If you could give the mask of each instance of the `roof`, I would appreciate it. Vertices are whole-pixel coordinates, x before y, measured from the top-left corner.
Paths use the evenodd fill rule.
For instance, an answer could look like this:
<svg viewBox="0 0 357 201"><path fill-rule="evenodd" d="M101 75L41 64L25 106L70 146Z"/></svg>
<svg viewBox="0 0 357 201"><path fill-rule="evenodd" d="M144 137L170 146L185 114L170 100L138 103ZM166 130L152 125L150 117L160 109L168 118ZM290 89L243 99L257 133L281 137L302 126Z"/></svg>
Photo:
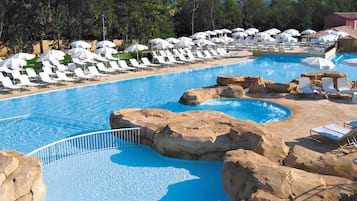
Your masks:
<svg viewBox="0 0 357 201"><path fill-rule="evenodd" d="M340 26L336 27L330 28L337 31L342 31L348 34L349 36L350 37L354 39L357 39L357 31L348 26Z"/></svg>
<svg viewBox="0 0 357 201"><path fill-rule="evenodd" d="M338 15L344 18L349 19L357 19L357 12L335 12L332 14Z"/></svg>

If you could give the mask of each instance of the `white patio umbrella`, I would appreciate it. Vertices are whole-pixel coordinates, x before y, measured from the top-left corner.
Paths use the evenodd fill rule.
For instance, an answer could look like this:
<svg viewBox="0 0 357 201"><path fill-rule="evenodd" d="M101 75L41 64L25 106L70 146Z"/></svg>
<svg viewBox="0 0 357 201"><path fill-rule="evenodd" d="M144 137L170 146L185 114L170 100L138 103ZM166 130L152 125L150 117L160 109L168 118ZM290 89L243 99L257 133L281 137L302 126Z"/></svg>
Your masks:
<svg viewBox="0 0 357 201"><path fill-rule="evenodd" d="M70 43L71 47L78 48L84 48L86 49L91 47L91 44L88 43L84 41L80 40L76 41L74 41Z"/></svg>
<svg viewBox="0 0 357 201"><path fill-rule="evenodd" d="M95 54L105 54L103 55L108 54L115 54L119 52L115 49L110 47L102 47L100 48L99 48L95 50Z"/></svg>
<svg viewBox="0 0 357 201"><path fill-rule="evenodd" d="M350 59L346 59L341 62L344 64L346 64L352 66L357 66L357 58L352 58Z"/></svg>
<svg viewBox="0 0 357 201"><path fill-rule="evenodd" d="M27 62L25 60L16 58L10 58L12 57L8 58L0 62L0 67L5 67L15 69L19 69L19 67L21 71L21 68L27 64Z"/></svg>
<svg viewBox="0 0 357 201"><path fill-rule="evenodd" d="M193 46L195 43L191 41L187 40L179 40L181 41L177 43L173 46L180 48L183 48Z"/></svg>
<svg viewBox="0 0 357 201"><path fill-rule="evenodd" d="M234 32L242 32L246 29L243 28L237 27L231 30Z"/></svg>
<svg viewBox="0 0 357 201"><path fill-rule="evenodd" d="M140 44L134 44L130 46L125 49L126 51L131 52L136 52L137 58L138 61L138 53L139 51L148 50L148 46L147 46Z"/></svg>
<svg viewBox="0 0 357 201"><path fill-rule="evenodd" d="M278 29L276 28L270 28L272 29L265 30L264 33L266 33L270 35L276 35L282 32Z"/></svg>
<svg viewBox="0 0 357 201"><path fill-rule="evenodd" d="M179 39L171 37L167 38L165 40L170 43L174 44L180 41Z"/></svg>
<svg viewBox="0 0 357 201"><path fill-rule="evenodd" d="M190 38L195 39L206 39L208 35L207 33L203 32L198 32L190 36Z"/></svg>
<svg viewBox="0 0 357 201"><path fill-rule="evenodd" d="M159 42L155 44L153 48L158 49L169 49L174 47L174 45L164 40L162 41L164 42Z"/></svg>
<svg viewBox="0 0 357 201"><path fill-rule="evenodd" d="M311 29L307 29L301 32L302 35L311 35L316 33L317 32Z"/></svg>
<svg viewBox="0 0 357 201"><path fill-rule="evenodd" d="M331 61L327 59L319 57L307 57L301 60L301 62L302 64L313 68L326 69L331 69L335 67L335 64Z"/></svg>
<svg viewBox="0 0 357 201"><path fill-rule="evenodd" d="M98 56L94 53L86 49L80 48L80 50L76 50L78 51L71 55L73 58L77 58L81 60L83 60L87 62L95 63L95 61L97 57Z"/></svg>
<svg viewBox="0 0 357 201"><path fill-rule="evenodd" d="M30 60L36 57L35 56L34 54L25 53L21 52L22 53L17 53L11 56L11 58L15 58L25 60Z"/></svg>
<svg viewBox="0 0 357 201"><path fill-rule="evenodd" d="M222 38L216 37L214 37L210 39L211 42L218 43L225 43L225 40Z"/></svg>
<svg viewBox="0 0 357 201"><path fill-rule="evenodd" d="M106 40L102 40L104 41L98 41L96 45L98 47L108 47L112 48L116 46L116 44L114 42Z"/></svg>
<svg viewBox="0 0 357 201"><path fill-rule="evenodd" d="M243 38L248 36L248 34L244 32L236 32L232 34L232 37L235 38Z"/></svg>
<svg viewBox="0 0 357 201"><path fill-rule="evenodd" d="M155 39L150 39L148 42L152 44L158 44L160 42L165 42L163 41L168 42L161 38L153 38Z"/></svg>
<svg viewBox="0 0 357 201"><path fill-rule="evenodd" d="M40 58L36 60L40 62L44 61L57 60L63 60L65 55L66 54L62 51L58 50L50 50L48 51L47 51L41 54Z"/></svg>
<svg viewBox="0 0 357 201"><path fill-rule="evenodd" d="M255 28L249 28L244 31L244 32L248 34L249 35L254 35L259 32L259 30Z"/></svg>
<svg viewBox="0 0 357 201"><path fill-rule="evenodd" d="M301 35L299 31L295 29L288 29L283 32L283 33L287 33L293 36L300 36Z"/></svg>
<svg viewBox="0 0 357 201"><path fill-rule="evenodd" d="M215 46L216 44L206 39L200 39L192 41L197 45L202 47L203 46Z"/></svg>

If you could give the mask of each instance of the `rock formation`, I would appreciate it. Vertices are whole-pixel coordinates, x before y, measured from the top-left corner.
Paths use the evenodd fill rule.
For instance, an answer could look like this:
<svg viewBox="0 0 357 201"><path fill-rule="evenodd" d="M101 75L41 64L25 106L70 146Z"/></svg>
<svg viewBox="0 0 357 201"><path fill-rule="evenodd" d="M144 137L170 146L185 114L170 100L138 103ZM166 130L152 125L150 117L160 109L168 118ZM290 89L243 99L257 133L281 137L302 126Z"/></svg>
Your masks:
<svg viewBox="0 0 357 201"><path fill-rule="evenodd" d="M290 152L282 139L264 131L264 126L250 121L238 120L219 112L213 111L192 111L181 113L176 113L161 109L141 109L134 108L120 110L110 115L111 128L136 127L141 127L141 142L151 146L163 155L176 158L200 160L224 160L224 167L222 175L222 181L226 191L232 200L270 200L274 201L285 200L335 200L352 195L357 191L357 165L353 163L355 155L338 157L330 153L320 154L299 146L292 147Z"/></svg>
<svg viewBox="0 0 357 201"><path fill-rule="evenodd" d="M0 201L40 201L44 197L46 190L42 177L42 164L40 160L34 157L24 155L20 153L12 151L0 151Z"/></svg>
<svg viewBox="0 0 357 201"><path fill-rule="evenodd" d="M222 160L227 151L242 148L256 151L274 161L281 161L288 155L288 148L280 138L265 132L259 128L260 126L254 122L238 120L221 112L211 111L191 111L183 113L175 113L161 109L123 109L112 114L110 121L112 128L135 127L141 127L141 141L146 144L151 146L163 155L176 158L191 159L199 159Z"/></svg>

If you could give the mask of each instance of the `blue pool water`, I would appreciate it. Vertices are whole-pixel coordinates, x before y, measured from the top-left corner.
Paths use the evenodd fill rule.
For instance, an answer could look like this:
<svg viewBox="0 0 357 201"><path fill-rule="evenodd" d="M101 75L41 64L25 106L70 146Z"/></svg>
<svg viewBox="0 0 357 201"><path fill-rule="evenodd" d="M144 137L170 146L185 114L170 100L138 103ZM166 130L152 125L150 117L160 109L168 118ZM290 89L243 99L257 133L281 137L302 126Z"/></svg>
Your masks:
<svg viewBox="0 0 357 201"><path fill-rule="evenodd" d="M47 185L47 193L45 201L76 201L80 200L91 201L128 201L135 200L155 201L159 200L164 201L201 200L222 201L228 201L229 199L223 189L221 178L221 174L223 166L222 162L216 161L193 161L172 159L161 156L152 149L142 145L135 147L125 148L118 150L107 150L58 161L44 168L44 175ZM85 169L85 175L82 174Z"/></svg>
<svg viewBox="0 0 357 201"><path fill-rule="evenodd" d="M261 76L265 79L277 82L288 82L304 73L319 70L307 67L300 64L301 57L264 56L252 61L237 64L156 76L57 91L0 101L0 149L12 149L27 153L39 147L67 137L92 131L96 129L85 124L78 124L70 121L95 122L109 127L109 116L111 112L124 108L162 108L177 111L186 111L185 106L181 106L177 102L184 91L193 88L206 87L214 84L218 75L240 75ZM44 176L48 191L46 200L71 200L72 196L79 200L112 200L174 200L181 196L185 200L228 200L221 184L221 176L222 162L196 161L183 161L167 159L157 155L151 148L140 148L133 150L110 150L76 157L69 160L58 161L44 169ZM350 80L357 80L357 68L339 64L344 59L357 57L353 54L337 55L335 59L337 65L336 70L347 73ZM214 99L194 109L212 108L229 113L235 106L240 105L233 101L227 105L226 99L218 102ZM283 107L265 107L272 108L273 113L285 113L280 111ZM266 117L256 120L270 121L277 117ZM232 115L245 119L251 119L251 117L241 117L233 112ZM262 102L265 106L270 103ZM117 198L126 195L123 199ZM124 195L118 195L122 191ZM140 196L131 199L135 195ZM65 197L56 197L60 195Z"/></svg>
<svg viewBox="0 0 357 201"><path fill-rule="evenodd" d="M103 84L57 91L0 101L0 119L19 116L20 115L28 115L27 117L8 120L0 121L0 149L13 149L18 151L27 153L37 148L66 137L93 131L93 128L88 128L84 126L64 126L66 122L60 123L51 120L61 118L65 118L90 122L94 122L109 126L109 116L111 112L124 108L161 108L175 110L182 110L181 105L177 103L183 92L189 89L209 86L215 84L217 76L222 75L242 75L261 76L265 79L277 82L288 82L297 77L302 73L314 71L318 70L300 64L301 57L264 56L252 61L237 64L183 72L167 74L117 82ZM357 68L339 64L343 59L352 58L357 56L353 54L336 55L337 65L336 70L347 73L350 80L357 80ZM52 116L54 118L40 118L43 114Z"/></svg>

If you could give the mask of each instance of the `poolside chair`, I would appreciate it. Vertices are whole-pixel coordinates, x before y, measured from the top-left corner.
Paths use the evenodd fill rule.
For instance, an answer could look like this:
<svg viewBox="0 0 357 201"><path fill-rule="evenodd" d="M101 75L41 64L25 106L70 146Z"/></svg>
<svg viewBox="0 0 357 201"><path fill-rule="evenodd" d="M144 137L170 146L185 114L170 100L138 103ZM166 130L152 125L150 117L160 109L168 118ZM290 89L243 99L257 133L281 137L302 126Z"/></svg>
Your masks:
<svg viewBox="0 0 357 201"><path fill-rule="evenodd" d="M112 69L115 70L117 72L123 72L127 70L129 70L121 67L120 67L117 61L111 61L109 62L110 68L108 69Z"/></svg>
<svg viewBox="0 0 357 201"><path fill-rule="evenodd" d="M185 64L185 62L176 60L173 56L167 56L169 62L179 64Z"/></svg>
<svg viewBox="0 0 357 201"><path fill-rule="evenodd" d="M351 145L355 145L352 143L356 142L357 130L356 128L352 129L345 128L345 127L334 124L328 124L330 125L326 125L310 129L310 135L312 135L314 133L321 135L330 139L336 142L341 146L342 144L346 142Z"/></svg>
<svg viewBox="0 0 357 201"><path fill-rule="evenodd" d="M158 64L151 63L147 57L142 57L141 60L143 63L144 64L147 66L155 67L159 67L162 65Z"/></svg>
<svg viewBox="0 0 357 201"><path fill-rule="evenodd" d="M120 58L112 57L114 56L110 53L106 53L105 56L106 59L113 61L118 61L119 59Z"/></svg>
<svg viewBox="0 0 357 201"><path fill-rule="evenodd" d="M1 81L4 87L10 89L18 90L22 90L23 88L23 86L19 85L13 83L9 77L5 76L6 77L3 77Z"/></svg>
<svg viewBox="0 0 357 201"><path fill-rule="evenodd" d="M89 66L88 69L91 74L92 75L98 77L105 77L109 75L104 74L99 72L97 68L94 66Z"/></svg>
<svg viewBox="0 0 357 201"><path fill-rule="evenodd" d="M20 83L18 84L19 86L30 87L41 87L42 85L38 83L31 82L28 76L24 74L19 77Z"/></svg>
<svg viewBox="0 0 357 201"><path fill-rule="evenodd" d="M209 59L217 59L220 57L214 56L212 56L209 52L208 50L204 50L203 52L204 56L205 57Z"/></svg>
<svg viewBox="0 0 357 201"><path fill-rule="evenodd" d="M337 91L335 87L334 86L333 78L329 77L322 77L322 90L324 91L328 94L332 94L337 93Z"/></svg>
<svg viewBox="0 0 357 201"><path fill-rule="evenodd" d="M313 89L311 86L311 82L309 77L299 77L298 83L299 81L299 86L298 86L302 94L313 94L318 93L318 89Z"/></svg>
<svg viewBox="0 0 357 201"><path fill-rule="evenodd" d="M15 82L19 81L22 74L21 74L19 70L12 70L11 73L12 78L14 82Z"/></svg>
<svg viewBox="0 0 357 201"><path fill-rule="evenodd" d="M81 59L76 58L72 58L73 63L80 65L84 65L85 67L86 63L85 62L80 60Z"/></svg>
<svg viewBox="0 0 357 201"><path fill-rule="evenodd" d="M95 78L93 75L85 74L84 75L84 70L83 72L82 68L78 68L74 70L75 76L81 79L92 80L96 79Z"/></svg>
<svg viewBox="0 0 357 201"><path fill-rule="evenodd" d="M143 69L148 67L147 66L143 64L139 64L137 60L134 58L130 58L132 59L129 59L130 64L134 67L139 69Z"/></svg>
<svg viewBox="0 0 357 201"><path fill-rule="evenodd" d="M59 82L59 80L55 78L51 78L48 74L44 72L40 72L39 75L42 82L49 84L58 84Z"/></svg>
<svg viewBox="0 0 357 201"><path fill-rule="evenodd" d="M57 70L56 73L57 76L60 81L69 82L73 82L77 81L76 79L68 77L67 76L65 73Z"/></svg>
<svg viewBox="0 0 357 201"><path fill-rule="evenodd" d="M35 71L33 68L27 68L25 69L27 76L31 79L36 79L36 80L40 78L40 77Z"/></svg>
<svg viewBox="0 0 357 201"><path fill-rule="evenodd" d="M197 61L195 59L191 59L187 58L182 54L177 54L176 56L178 57L180 61L188 63L194 63Z"/></svg>
<svg viewBox="0 0 357 201"><path fill-rule="evenodd" d="M126 60L120 60L119 59L118 64L120 67L121 68L125 70L127 70L134 71L138 69L133 67L128 66L128 64L124 61Z"/></svg>
<svg viewBox="0 0 357 201"><path fill-rule="evenodd" d="M173 65L175 65L175 63L165 61L164 57L160 56L157 56L156 58L159 63L164 66Z"/></svg>
<svg viewBox="0 0 357 201"><path fill-rule="evenodd" d="M357 128L357 120L349 120L344 122L344 126L348 126L353 128Z"/></svg>
<svg viewBox="0 0 357 201"><path fill-rule="evenodd" d="M47 66L43 66L42 68L43 72L44 72L50 76L54 76L57 74L53 72L51 67Z"/></svg>
<svg viewBox="0 0 357 201"><path fill-rule="evenodd" d="M337 89L340 93L345 94L351 94L355 91L351 89L349 85L349 82L347 78L337 78Z"/></svg>
<svg viewBox="0 0 357 201"><path fill-rule="evenodd" d="M112 68L108 68L103 64L105 63L98 62L100 63L96 63L97 68L98 66L99 71L103 72L104 73L114 73L118 70L116 70Z"/></svg>

